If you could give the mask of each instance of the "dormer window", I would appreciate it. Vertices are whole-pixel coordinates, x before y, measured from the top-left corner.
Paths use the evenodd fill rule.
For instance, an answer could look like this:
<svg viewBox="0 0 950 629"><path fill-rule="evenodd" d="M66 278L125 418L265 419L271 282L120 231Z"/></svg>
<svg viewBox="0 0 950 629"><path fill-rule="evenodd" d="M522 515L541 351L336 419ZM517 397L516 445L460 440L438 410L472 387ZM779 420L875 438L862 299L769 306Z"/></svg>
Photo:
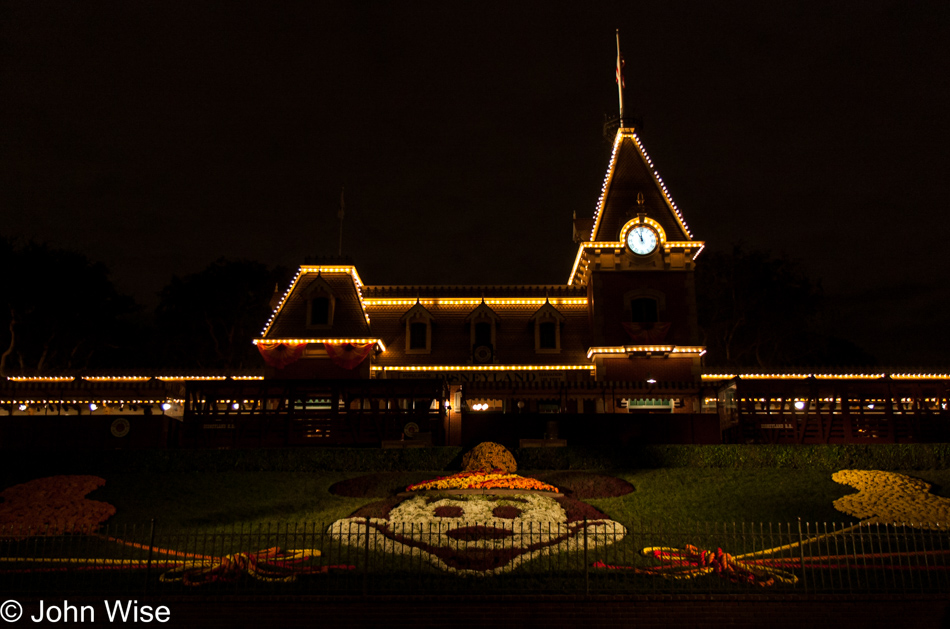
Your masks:
<svg viewBox="0 0 950 629"><path fill-rule="evenodd" d="M406 341L405 350L407 354L427 354L431 352L432 340L432 326L433 316L418 300L416 304L400 318L406 323L405 334Z"/></svg>
<svg viewBox="0 0 950 629"><path fill-rule="evenodd" d="M474 345L482 345L487 346L493 344L492 339L493 326L491 321L480 321L473 324L474 334Z"/></svg>
<svg viewBox="0 0 950 629"><path fill-rule="evenodd" d="M330 305L331 301L329 297L321 297L314 297L310 302L309 315L308 325L312 326L330 325Z"/></svg>
<svg viewBox="0 0 950 629"><path fill-rule="evenodd" d="M336 300L331 288L323 278L318 276L307 288L304 294L307 303L306 320L306 327L314 329L326 329L332 327Z"/></svg>
<svg viewBox="0 0 950 629"><path fill-rule="evenodd" d="M558 349L558 326L556 321L545 321L537 324L538 332L538 349Z"/></svg>
<svg viewBox="0 0 950 629"><path fill-rule="evenodd" d="M409 350L424 350L428 349L429 325L425 322L413 322L409 324Z"/></svg>
<svg viewBox="0 0 950 629"><path fill-rule="evenodd" d="M563 315L547 300L544 305L532 315L531 320L533 322L534 330L535 349L536 353L560 353L560 328L565 319Z"/></svg>
<svg viewBox="0 0 950 629"><path fill-rule="evenodd" d="M472 350L472 362L478 364L489 364L495 361L496 328L499 317L484 301L472 311L465 320L470 325L470 339Z"/></svg>

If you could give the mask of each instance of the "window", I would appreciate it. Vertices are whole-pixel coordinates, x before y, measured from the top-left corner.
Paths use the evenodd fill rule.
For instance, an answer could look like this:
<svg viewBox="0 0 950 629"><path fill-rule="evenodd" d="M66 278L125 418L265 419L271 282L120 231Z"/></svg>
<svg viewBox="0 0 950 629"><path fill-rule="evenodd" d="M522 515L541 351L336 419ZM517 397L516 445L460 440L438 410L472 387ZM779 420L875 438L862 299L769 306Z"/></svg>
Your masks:
<svg viewBox="0 0 950 629"><path fill-rule="evenodd" d="M487 346L492 345L492 323L483 321L475 323L474 328L474 338L475 336L474 345L477 346Z"/></svg>
<svg viewBox="0 0 950 629"><path fill-rule="evenodd" d="M638 298L630 300L631 322L658 322L658 305L656 300L651 298Z"/></svg>
<svg viewBox="0 0 950 629"><path fill-rule="evenodd" d="M328 325L330 322L330 297L315 297L310 301L309 318L309 325L314 326Z"/></svg>
<svg viewBox="0 0 950 629"><path fill-rule="evenodd" d="M417 299L417 303L404 314L401 319L405 324L405 351L409 354L427 354L431 352L433 321L433 317Z"/></svg>
<svg viewBox="0 0 950 629"><path fill-rule="evenodd" d="M489 364L495 362L496 350L496 333L499 316L483 301L464 319L470 329L470 339L472 351L471 362L478 364Z"/></svg>
<svg viewBox="0 0 950 629"><path fill-rule="evenodd" d="M427 349L427 344L428 324L422 320L421 322L414 322L410 324L409 337L409 350L423 350Z"/></svg>
<svg viewBox="0 0 950 629"><path fill-rule="evenodd" d="M565 321L564 315L557 310L548 300L530 317L534 328L534 347L536 353L559 353L561 349L561 338L560 334L561 328Z"/></svg>

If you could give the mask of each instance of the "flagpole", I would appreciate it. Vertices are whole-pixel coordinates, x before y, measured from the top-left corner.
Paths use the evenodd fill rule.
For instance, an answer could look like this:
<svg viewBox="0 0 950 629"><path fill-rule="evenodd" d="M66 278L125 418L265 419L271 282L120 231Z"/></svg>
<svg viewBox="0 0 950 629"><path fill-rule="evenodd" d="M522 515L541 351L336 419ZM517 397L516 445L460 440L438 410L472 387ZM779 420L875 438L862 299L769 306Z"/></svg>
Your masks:
<svg viewBox="0 0 950 629"><path fill-rule="evenodd" d="M624 63L620 52L619 33L619 27L616 31L617 57L616 80L618 85L619 107L619 124L620 128L624 128L623 113L623 91L624 83L622 71Z"/></svg>

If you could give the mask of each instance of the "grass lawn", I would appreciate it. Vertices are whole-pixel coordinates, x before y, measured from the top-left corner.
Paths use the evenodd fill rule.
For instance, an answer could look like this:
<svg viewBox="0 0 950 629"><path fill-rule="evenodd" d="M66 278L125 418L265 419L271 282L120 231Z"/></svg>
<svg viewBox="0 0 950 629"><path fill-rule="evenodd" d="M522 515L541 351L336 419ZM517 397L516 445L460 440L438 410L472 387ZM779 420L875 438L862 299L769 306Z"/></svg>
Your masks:
<svg viewBox="0 0 950 629"><path fill-rule="evenodd" d="M118 511L109 524L143 524L154 518L164 527L203 529L282 522L314 522L327 524L350 515L357 508L384 497L389 491L441 475L446 472L396 472L388 474L376 496L350 498L333 495L328 489L338 481L363 475L355 473L227 472L219 473L141 474L131 473L106 475L106 485L90 494L89 498L113 503ZM665 526L690 525L697 522L794 522L800 517L805 521L854 523L854 519L834 509L832 502L855 489L833 482L828 471L776 469L739 470L729 469L668 468L608 472L633 484L634 491L624 496L586 500L621 523L656 522ZM950 470L903 472L931 483L936 494L950 498ZM522 475L544 477L545 472L522 471Z"/></svg>

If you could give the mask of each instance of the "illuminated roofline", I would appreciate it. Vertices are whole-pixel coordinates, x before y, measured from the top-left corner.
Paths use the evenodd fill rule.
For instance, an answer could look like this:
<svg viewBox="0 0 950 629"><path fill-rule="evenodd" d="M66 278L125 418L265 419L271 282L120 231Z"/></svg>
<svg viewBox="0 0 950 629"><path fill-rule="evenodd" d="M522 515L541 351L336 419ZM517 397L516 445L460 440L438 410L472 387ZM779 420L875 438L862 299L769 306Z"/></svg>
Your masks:
<svg viewBox="0 0 950 629"><path fill-rule="evenodd" d="M592 365L445 365L423 366L386 366L372 365L370 370L374 372L397 371L403 372L408 371L560 371L583 370L592 371L596 368Z"/></svg>
<svg viewBox="0 0 950 629"><path fill-rule="evenodd" d="M602 187L602 191L597 203L597 207L589 240L593 240L598 230L601 218L606 201L606 194L614 174L618 154L618 150L622 141L624 128L618 128L615 138L611 157Z"/></svg>
<svg viewBox="0 0 950 629"><path fill-rule="evenodd" d="M893 380L950 380L950 373L921 373L917 374L905 373L894 374L878 373L846 373L842 374L822 373L815 374L702 374L702 380L719 381L737 378L749 380L766 379L793 380L801 380L812 378L819 380L859 379L872 380L882 379L889 376Z"/></svg>
<svg viewBox="0 0 950 629"><path fill-rule="evenodd" d="M88 399L65 399L61 400L47 399L2 400L2 404L50 405L48 404L69 405L87 405L91 403L107 405L126 404L134 405L137 404L160 404L166 402L172 402L178 404L184 404L184 399L166 398L145 400L133 399L135 400L125 399L119 400L90 398ZM28 411L19 411L25 413Z"/></svg>
<svg viewBox="0 0 950 629"><path fill-rule="evenodd" d="M702 346L653 345L626 345L622 346L610 346L592 347L588 349L587 354L588 359L598 356L617 354L642 353L646 352L694 354L701 356L706 353L706 348Z"/></svg>
<svg viewBox="0 0 950 629"><path fill-rule="evenodd" d="M599 200L594 222L590 237L592 241L598 230L606 201L606 193L612 180L615 169L618 152L623 137L630 137L634 142L640 154L650 169L655 182L659 187L670 210L674 213L680 226L688 237L692 239L692 234L681 213L669 192L658 171L653 164L634 128L619 128L615 137L613 151Z"/></svg>
<svg viewBox="0 0 950 629"><path fill-rule="evenodd" d="M72 382L76 381L99 382L143 382L154 380L165 382L192 381L222 381L227 379L236 380L263 380L264 376L75 376L13 376L6 379L12 382Z"/></svg>
<svg viewBox="0 0 950 629"><path fill-rule="evenodd" d="M433 305L438 306L454 305L465 306L477 306L483 302L490 306L495 305L519 305L540 306L549 301L552 305L571 306L587 306L588 300L585 296L581 298L501 298L378 298L368 298L364 300L367 306L392 306L415 305L417 302L425 306Z"/></svg>
<svg viewBox="0 0 950 629"><path fill-rule="evenodd" d="M621 231L621 239L617 241L595 241L580 243L577 252L568 285L572 286L578 275L578 269L587 249L609 249L620 250L626 247L625 238L627 233L634 227L640 223L639 218L635 218L625 224ZM695 248L695 253L690 257L694 262L705 247L705 241L667 241L665 232L655 220L645 217L645 223L656 229L660 239L660 244L666 253L675 248L682 248L688 251Z"/></svg>
<svg viewBox="0 0 950 629"><path fill-rule="evenodd" d="M252 341L254 345L265 344L278 344L293 345L316 344L378 344L383 352L385 350L385 345L381 339L377 338L316 338L302 339L298 338L280 339L275 338L267 339L255 339Z"/></svg>
<svg viewBox="0 0 950 629"><path fill-rule="evenodd" d="M261 333L261 337L266 337L283 306L299 280L304 275L310 273L348 273L353 278L359 300L361 305L361 309L367 324L370 325L370 319L366 309L362 293L362 288L364 285L354 265L324 266L302 265L299 268L289 287L282 296L280 301L272 313Z"/></svg>

